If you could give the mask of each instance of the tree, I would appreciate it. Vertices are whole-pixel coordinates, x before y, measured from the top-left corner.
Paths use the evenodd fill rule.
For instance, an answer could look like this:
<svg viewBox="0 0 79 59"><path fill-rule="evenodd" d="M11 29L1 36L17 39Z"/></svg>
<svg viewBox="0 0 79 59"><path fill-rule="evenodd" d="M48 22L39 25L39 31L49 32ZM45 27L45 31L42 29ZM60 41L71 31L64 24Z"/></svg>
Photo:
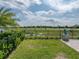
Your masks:
<svg viewBox="0 0 79 59"><path fill-rule="evenodd" d="M7 25L12 26L17 25L17 24L14 17L15 15L12 11L11 13L11 9L10 9L3 7L1 8L0 9L0 26L9 26Z"/></svg>

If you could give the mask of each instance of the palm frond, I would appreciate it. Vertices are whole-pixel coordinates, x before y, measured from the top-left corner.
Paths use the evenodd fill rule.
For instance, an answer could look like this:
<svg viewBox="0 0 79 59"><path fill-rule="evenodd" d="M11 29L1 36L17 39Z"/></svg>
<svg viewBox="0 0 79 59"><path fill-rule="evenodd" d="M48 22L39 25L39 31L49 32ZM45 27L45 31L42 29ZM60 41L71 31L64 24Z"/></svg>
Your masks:
<svg viewBox="0 0 79 59"><path fill-rule="evenodd" d="M17 25L16 20L15 19L17 18L12 18L16 15L12 12L11 13L11 9L7 9L3 7L1 8L0 9L0 25L4 26L8 25L12 26L15 25L13 26Z"/></svg>

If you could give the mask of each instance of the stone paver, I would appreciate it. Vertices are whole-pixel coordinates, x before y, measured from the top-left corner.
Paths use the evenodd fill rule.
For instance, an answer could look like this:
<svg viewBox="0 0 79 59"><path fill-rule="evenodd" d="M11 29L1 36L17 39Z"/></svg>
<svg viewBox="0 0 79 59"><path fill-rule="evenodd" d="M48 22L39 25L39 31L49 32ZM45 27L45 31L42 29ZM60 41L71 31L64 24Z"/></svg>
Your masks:
<svg viewBox="0 0 79 59"><path fill-rule="evenodd" d="M60 40L69 46L74 49L78 52L79 52L79 40L73 39L75 40L71 39L67 42Z"/></svg>

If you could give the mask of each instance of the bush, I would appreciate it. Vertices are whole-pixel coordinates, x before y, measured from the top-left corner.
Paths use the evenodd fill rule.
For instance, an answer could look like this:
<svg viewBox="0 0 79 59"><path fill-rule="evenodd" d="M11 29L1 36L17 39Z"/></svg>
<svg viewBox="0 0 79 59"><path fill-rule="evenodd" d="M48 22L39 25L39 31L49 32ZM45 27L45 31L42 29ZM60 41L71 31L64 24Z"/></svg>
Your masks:
<svg viewBox="0 0 79 59"><path fill-rule="evenodd" d="M21 40L22 42L25 37L25 34L23 30L18 30L20 31L14 30L10 30L12 31L8 31L0 33L0 53L1 51L0 56L1 58L0 59L4 59L1 57L7 56L7 54L8 54L18 46L21 42ZM4 56L2 53L3 50Z"/></svg>

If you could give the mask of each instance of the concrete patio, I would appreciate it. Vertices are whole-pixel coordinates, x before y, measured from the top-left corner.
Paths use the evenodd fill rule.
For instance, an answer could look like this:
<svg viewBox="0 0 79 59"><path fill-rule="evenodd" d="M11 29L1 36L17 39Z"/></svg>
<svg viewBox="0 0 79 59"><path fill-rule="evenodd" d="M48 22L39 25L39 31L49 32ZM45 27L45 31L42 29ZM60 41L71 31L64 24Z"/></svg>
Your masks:
<svg viewBox="0 0 79 59"><path fill-rule="evenodd" d="M71 39L67 42L66 42L62 40L60 40L69 46L74 49L78 52L79 52L79 40L75 39Z"/></svg>

